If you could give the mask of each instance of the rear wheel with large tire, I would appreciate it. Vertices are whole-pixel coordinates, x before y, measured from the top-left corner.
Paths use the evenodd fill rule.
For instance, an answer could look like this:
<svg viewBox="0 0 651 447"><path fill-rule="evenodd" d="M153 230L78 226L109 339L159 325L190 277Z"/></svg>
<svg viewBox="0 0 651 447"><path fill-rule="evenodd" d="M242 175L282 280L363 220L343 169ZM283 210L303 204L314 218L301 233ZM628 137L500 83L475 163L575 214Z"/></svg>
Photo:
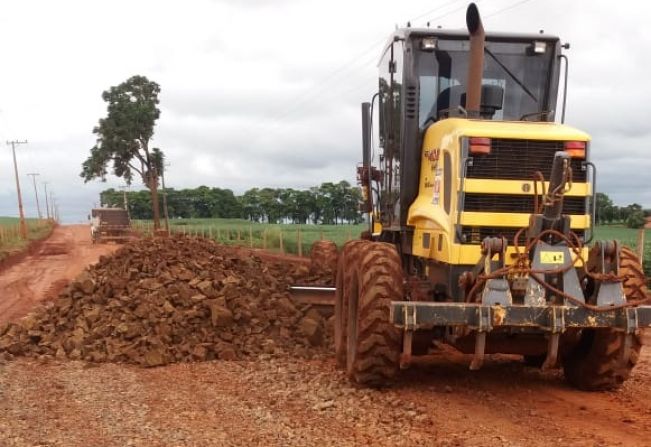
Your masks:
<svg viewBox="0 0 651 447"><path fill-rule="evenodd" d="M628 379L631 371L637 362L642 344L640 333L633 336L630 355L627 362L622 362L621 350L625 340L625 336L623 332L605 328L583 330L576 346L563 357L563 368L566 379L574 386L580 389L589 391L606 390L616 388ZM639 260L632 250L627 247L622 247L620 254L620 276L626 277L622 284L627 301L634 301L645 299L648 293L645 283L645 277Z"/></svg>
<svg viewBox="0 0 651 447"><path fill-rule="evenodd" d="M347 336L346 332L348 315L348 302L351 289L352 275L354 268L359 262L360 246L366 243L366 241L358 240L346 242L339 255L336 279L334 335L335 354L337 367L342 368L346 368L346 344Z"/></svg>
<svg viewBox="0 0 651 447"><path fill-rule="evenodd" d="M365 241L354 249L359 252L356 265L349 265L352 272L348 305L346 368L349 379L355 383L368 386L381 386L391 380L398 373L400 356L402 349L402 332L390 323L390 301L401 300L403 295L403 277L400 259L395 247L386 243Z"/></svg>

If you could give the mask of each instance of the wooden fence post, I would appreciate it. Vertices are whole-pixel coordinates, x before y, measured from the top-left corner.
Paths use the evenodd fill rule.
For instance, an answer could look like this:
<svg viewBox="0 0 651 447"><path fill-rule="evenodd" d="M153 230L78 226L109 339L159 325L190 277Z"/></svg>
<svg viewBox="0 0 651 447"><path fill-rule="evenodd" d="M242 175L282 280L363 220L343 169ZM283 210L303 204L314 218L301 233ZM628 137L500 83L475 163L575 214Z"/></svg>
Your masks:
<svg viewBox="0 0 651 447"><path fill-rule="evenodd" d="M253 248L254 244L253 243L252 226L250 225L249 225L249 238L250 248Z"/></svg>
<svg viewBox="0 0 651 447"><path fill-rule="evenodd" d="M263 235L263 249L266 250L267 248L267 231L265 228L263 231L262 237Z"/></svg>
<svg viewBox="0 0 651 447"><path fill-rule="evenodd" d="M297 228L297 250L298 256L302 256L302 240L301 229L300 224Z"/></svg>
<svg viewBox="0 0 651 447"><path fill-rule="evenodd" d="M641 264L643 263L644 254L645 250L644 251L645 239L645 228L641 228L638 233L637 244L637 254Z"/></svg>
<svg viewBox="0 0 651 447"><path fill-rule="evenodd" d="M280 230L279 233L279 243L280 253L283 254L284 254L283 234L282 229L280 229Z"/></svg>

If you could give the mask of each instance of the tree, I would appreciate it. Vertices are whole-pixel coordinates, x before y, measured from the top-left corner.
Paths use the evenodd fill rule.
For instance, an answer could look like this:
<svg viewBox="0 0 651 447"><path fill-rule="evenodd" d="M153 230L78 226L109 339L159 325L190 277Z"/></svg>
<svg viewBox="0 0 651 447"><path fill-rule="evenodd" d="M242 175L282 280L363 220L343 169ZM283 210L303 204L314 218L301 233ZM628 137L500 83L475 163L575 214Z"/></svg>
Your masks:
<svg viewBox="0 0 651 447"><path fill-rule="evenodd" d="M643 210L641 205L634 203L626 207L628 211L627 215L626 222L627 227L632 228L641 228L645 225L646 221Z"/></svg>
<svg viewBox="0 0 651 447"><path fill-rule="evenodd" d="M191 189L175 190L171 188L166 189L169 214L171 218L237 218L242 217L253 222L283 223L288 222L304 224L311 220L315 223L357 223L362 221L358 206L361 200L361 190L357 187L352 187L346 180L338 183L325 183L320 186L302 190L287 188L282 189L268 188L252 188L240 196L236 196L232 190L203 186ZM126 192L131 216L135 219L152 219L151 195L146 190ZM123 203L123 193L110 188L100 193L101 203L115 206Z"/></svg>
<svg viewBox="0 0 651 447"><path fill-rule="evenodd" d="M602 224L612 219L613 209L613 203L607 194L598 192L596 195L596 220L597 224Z"/></svg>
<svg viewBox="0 0 651 447"><path fill-rule="evenodd" d="M241 205L242 211L242 215L246 218L253 222L259 222L264 214L261 203L260 192L258 188L253 188L245 192L243 196L240 196L239 201Z"/></svg>
<svg viewBox="0 0 651 447"><path fill-rule="evenodd" d="M632 228L638 229L644 227L646 220L642 211L640 210L633 210L629 215L626 222L627 227Z"/></svg>
<svg viewBox="0 0 651 447"><path fill-rule="evenodd" d="M82 165L81 177L87 182L97 178L105 181L109 164L112 162L113 174L131 184L135 173L137 173L151 193L152 211L155 229L160 228L160 216L158 198L158 180L162 167L163 154L159 149L150 149L149 144L154 132L154 126L160 115L158 95L160 91L159 85L143 76L133 76L121 84L103 92L102 99L108 103L106 117L99 120L99 124L92 131L97 135L96 144L90 151L90 155Z"/></svg>

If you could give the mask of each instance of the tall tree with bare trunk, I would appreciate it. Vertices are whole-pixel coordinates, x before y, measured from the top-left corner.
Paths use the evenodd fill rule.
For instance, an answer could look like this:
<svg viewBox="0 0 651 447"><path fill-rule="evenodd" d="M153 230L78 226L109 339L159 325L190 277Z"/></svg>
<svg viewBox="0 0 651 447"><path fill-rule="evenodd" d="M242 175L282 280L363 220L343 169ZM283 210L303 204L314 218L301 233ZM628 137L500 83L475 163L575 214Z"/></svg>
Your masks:
<svg viewBox="0 0 651 447"><path fill-rule="evenodd" d="M158 197L158 180L161 172L162 154L158 149L150 149L150 141L153 137L155 124L160 115L158 94L161 86L143 76L136 75L102 93L102 98L107 104L107 116L101 119L92 132L97 135L96 144L90 149L90 155L82 165L81 177L87 182L99 178L104 182L112 161L112 172L115 176L123 178L129 185L136 174L141 178L145 186L151 191L153 216L155 229L160 229L160 217Z"/></svg>

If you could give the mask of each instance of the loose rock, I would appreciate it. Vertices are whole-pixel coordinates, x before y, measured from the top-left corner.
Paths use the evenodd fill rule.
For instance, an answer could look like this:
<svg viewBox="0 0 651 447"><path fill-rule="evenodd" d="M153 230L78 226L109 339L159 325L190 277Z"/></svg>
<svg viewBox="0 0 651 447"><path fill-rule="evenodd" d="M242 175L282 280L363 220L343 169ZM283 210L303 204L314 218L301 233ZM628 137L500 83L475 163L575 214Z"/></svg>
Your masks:
<svg viewBox="0 0 651 447"><path fill-rule="evenodd" d="M0 354L12 355L65 357L93 362L107 361L131 363L152 367L180 361L230 360L284 353L299 355L312 355L315 347L323 346L327 338L324 319L314 309L298 307L291 301L287 291L289 284L299 280L304 269L280 262L266 261L237 248L221 246L211 241L197 238L175 237L138 240L126 245L109 257L102 257L98 263L88 269L52 302L16 323L0 326Z"/></svg>

